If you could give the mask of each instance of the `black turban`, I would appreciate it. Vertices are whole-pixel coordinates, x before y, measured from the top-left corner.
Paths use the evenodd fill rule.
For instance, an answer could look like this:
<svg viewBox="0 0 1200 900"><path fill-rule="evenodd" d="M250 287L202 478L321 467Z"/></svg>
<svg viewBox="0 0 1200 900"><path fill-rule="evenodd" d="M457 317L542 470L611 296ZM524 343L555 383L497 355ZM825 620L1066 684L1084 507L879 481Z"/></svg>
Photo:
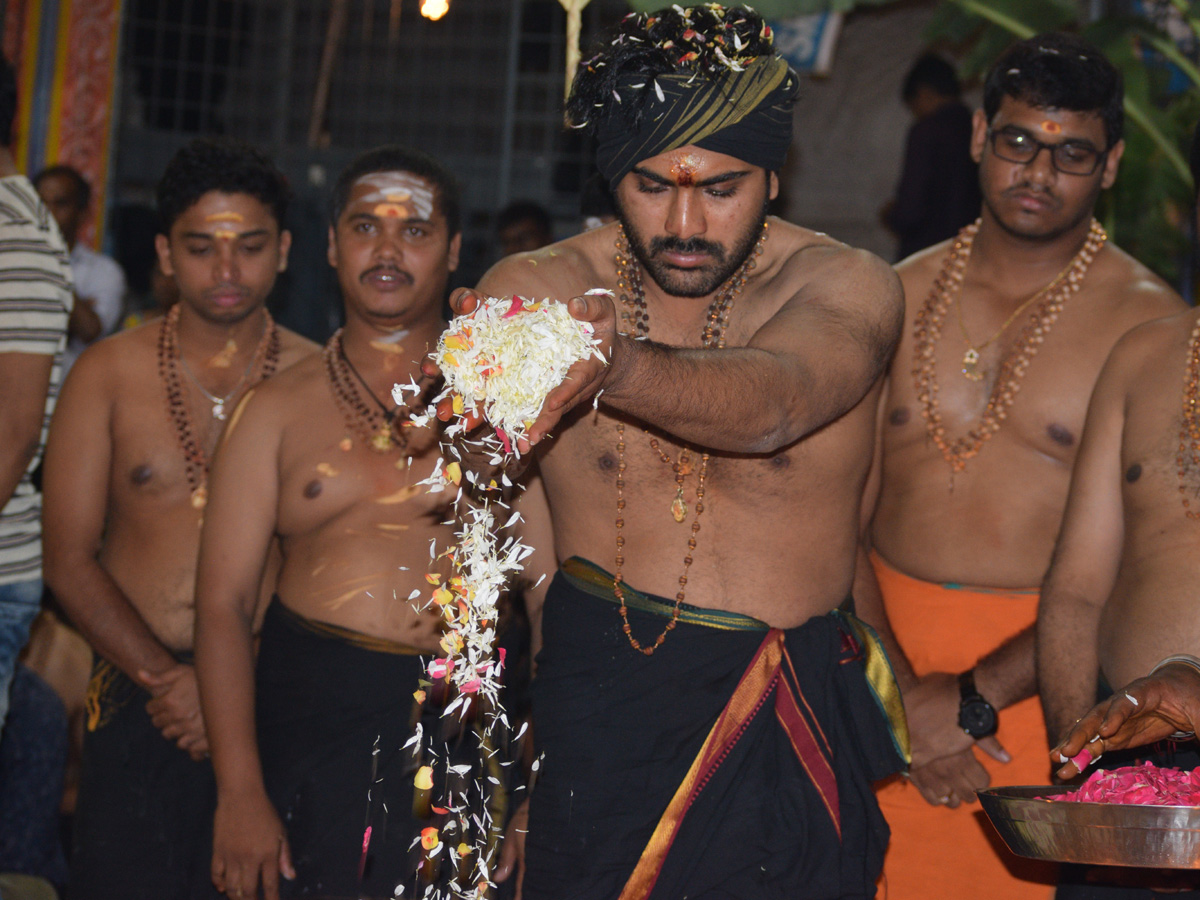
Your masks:
<svg viewBox="0 0 1200 900"><path fill-rule="evenodd" d="M792 111L799 89L799 78L782 58L760 57L740 71L731 70L717 78L699 72L650 76L624 75L616 90L620 103L609 106L609 114L595 122L597 167L613 189L638 163L659 154L690 145L737 158L753 166L776 172L782 167L792 136ZM623 105L641 106L641 119L636 125L635 114L623 115Z"/></svg>

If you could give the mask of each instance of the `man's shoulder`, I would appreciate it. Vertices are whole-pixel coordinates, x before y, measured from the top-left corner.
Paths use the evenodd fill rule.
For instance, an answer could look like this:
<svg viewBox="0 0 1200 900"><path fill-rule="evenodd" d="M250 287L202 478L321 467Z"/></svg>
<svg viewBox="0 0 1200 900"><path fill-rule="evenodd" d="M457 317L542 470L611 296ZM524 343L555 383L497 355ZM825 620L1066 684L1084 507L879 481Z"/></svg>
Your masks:
<svg viewBox="0 0 1200 900"><path fill-rule="evenodd" d="M1110 242L1093 264L1095 271L1095 291L1105 299L1122 321L1128 321L1132 324L1175 315L1187 309L1187 305L1180 296L1167 282L1116 245Z"/></svg>
<svg viewBox="0 0 1200 900"><path fill-rule="evenodd" d="M21 173L0 178L0 225L26 224L41 225L48 221L49 214L29 179Z"/></svg>
<svg viewBox="0 0 1200 900"><path fill-rule="evenodd" d="M7 249L33 249L40 244L48 248L66 264L69 251L49 211L28 179L23 175L15 174L0 179L0 238L4 243L17 242L15 246ZM20 242L30 243L30 248L21 248Z"/></svg>
<svg viewBox="0 0 1200 900"><path fill-rule="evenodd" d="M897 263L895 269L911 299L912 289L927 290L936 277L941 265L949 251L954 239L951 238L916 252Z"/></svg>
<svg viewBox="0 0 1200 900"><path fill-rule="evenodd" d="M887 263L870 251L852 247L825 234L797 225L772 218L768 243L768 261L773 255L779 262L779 279L786 285L799 285L803 294L820 291L832 285L842 285L867 288L873 287L899 295L899 288L895 273ZM769 247L773 241L778 249L772 254Z"/></svg>
<svg viewBox="0 0 1200 900"><path fill-rule="evenodd" d="M310 356L320 353L321 346L313 341L289 329L278 325L278 330L280 341L280 357L279 366L281 370L291 367Z"/></svg>
<svg viewBox="0 0 1200 900"><path fill-rule="evenodd" d="M612 224L573 236L535 251L517 254L504 258L493 266L480 281L479 291L493 295L521 293L535 299L549 298L565 300L596 287L609 286L615 277L614 257L616 249L617 226Z"/></svg>
<svg viewBox="0 0 1200 900"><path fill-rule="evenodd" d="M252 387L239 402L227 428L227 435L238 432L252 431L254 440L260 440L272 434L281 434L290 424L302 419L309 421L321 412L313 405L328 389L323 356L319 353L310 353Z"/></svg>
<svg viewBox="0 0 1200 900"><path fill-rule="evenodd" d="M876 262L883 263L878 257L868 251L855 248L824 233L774 217L770 217L765 253L768 260L774 257L787 266L797 265L810 266L821 264L833 264L874 267Z"/></svg>
<svg viewBox="0 0 1200 900"><path fill-rule="evenodd" d="M785 309L820 311L880 348L880 355L886 355L899 337L903 322L903 291L899 280L890 265L869 251L851 247L824 234L791 224L772 220L770 241L777 241L775 254L764 254L770 277L768 291L781 300Z"/></svg>
<svg viewBox="0 0 1200 900"><path fill-rule="evenodd" d="M1110 354L1110 365L1137 365L1148 362L1159 368L1171 351L1187 343L1197 326L1197 312L1194 308L1185 308L1172 314L1144 321L1130 329L1119 338Z"/></svg>
<svg viewBox="0 0 1200 900"><path fill-rule="evenodd" d="M280 368L270 377L259 383L255 388L255 394L262 399L257 401L265 406L282 407L294 404L304 406L307 397L326 383L327 377L324 357L312 343L297 335L292 336L312 346L311 351L301 353L291 364L285 365L282 354Z"/></svg>
<svg viewBox="0 0 1200 900"><path fill-rule="evenodd" d="M72 366L67 378L77 392L81 385L88 385L88 391L119 390L124 386L138 386L158 378L158 346L159 322L155 320L119 332L95 342L87 347Z"/></svg>

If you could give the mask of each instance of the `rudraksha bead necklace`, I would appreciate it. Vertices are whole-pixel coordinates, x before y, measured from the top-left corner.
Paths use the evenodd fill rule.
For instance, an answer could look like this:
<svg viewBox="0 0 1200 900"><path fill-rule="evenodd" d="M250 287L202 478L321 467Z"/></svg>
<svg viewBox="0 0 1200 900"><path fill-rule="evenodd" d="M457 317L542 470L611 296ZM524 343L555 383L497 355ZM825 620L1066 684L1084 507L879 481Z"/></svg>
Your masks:
<svg viewBox="0 0 1200 900"><path fill-rule="evenodd" d="M1091 263L1108 238L1103 227L1093 218L1086 241L1064 272L1043 292L1044 298L1034 309L1010 350L1003 359L985 409L978 423L964 435L952 440L947 439L939 407L936 368L936 351L944 318L952 301L961 302L961 292L965 270L980 222L966 226L955 239L929 294L914 321L913 378L928 434L951 467L952 474L966 470L966 461L978 454L984 443L998 431L1018 393L1026 370L1060 314L1067 299L1079 290Z"/></svg>
<svg viewBox="0 0 1200 900"><path fill-rule="evenodd" d="M619 613L623 622L623 631L633 648L647 656L652 655L677 624L700 527L700 517L704 510L705 483L710 455L706 452L701 454L693 517L681 576L671 618L652 646L644 646L632 635L623 583L624 545L624 513L625 431L623 422L617 421L618 442L616 544L614 592L620 604ZM725 345L725 330L733 303L742 290L763 249L768 233L768 223L764 220L762 232L754 250L714 296L710 304L702 337L702 346L706 349L722 349ZM647 337L649 333L649 318L640 270L633 256L623 226L619 226L615 257L619 295L626 314L622 319L632 324L636 337ZM672 517L681 524L687 517L687 506L683 499L683 481L691 469L691 449L685 445L681 448L678 459L674 461L661 449L657 439L651 436L650 444L663 462L670 465L675 473L677 492L671 507Z"/></svg>
<svg viewBox="0 0 1200 900"><path fill-rule="evenodd" d="M325 345L323 354L332 393L348 427L359 435L373 452L384 453L396 448L403 449L407 443L407 437L400 428L402 421L400 414L408 406L396 405L389 407L378 398L346 354L343 343L343 329L338 329ZM373 402L368 403L362 392Z"/></svg>
<svg viewBox="0 0 1200 900"><path fill-rule="evenodd" d="M158 372L166 392L168 414L175 427L177 440L184 456L186 476L190 491L190 504L201 511L207 503L207 480L209 461L203 445L194 430L180 373L180 365L183 361L178 334L182 304L176 304L162 319L158 339ZM188 374L209 401L214 402L213 417L219 421L225 417L218 414L216 399L220 404L220 412L236 402L238 393L273 374L278 365L280 354L280 341L276 324L267 310L262 308L264 325L263 332L244 375L232 392L224 398L216 398L201 385L194 375Z"/></svg>
<svg viewBox="0 0 1200 900"><path fill-rule="evenodd" d="M1182 417L1179 435L1179 445L1176 459L1181 501L1188 519L1200 519L1200 510L1193 509L1188 495L1189 487L1186 476L1188 465L1200 468L1200 418L1197 408L1200 385L1200 321L1191 332L1188 347L1188 357L1185 372L1182 406Z"/></svg>

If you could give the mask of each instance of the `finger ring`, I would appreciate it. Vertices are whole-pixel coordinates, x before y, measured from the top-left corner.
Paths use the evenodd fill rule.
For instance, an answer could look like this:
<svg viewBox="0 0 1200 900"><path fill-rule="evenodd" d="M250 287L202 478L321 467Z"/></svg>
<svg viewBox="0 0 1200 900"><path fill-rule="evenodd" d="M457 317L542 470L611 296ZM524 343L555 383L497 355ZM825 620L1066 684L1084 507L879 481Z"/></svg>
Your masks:
<svg viewBox="0 0 1200 900"><path fill-rule="evenodd" d="M948 803L951 795L947 794L942 796L938 799L939 804L944 804Z"/></svg>

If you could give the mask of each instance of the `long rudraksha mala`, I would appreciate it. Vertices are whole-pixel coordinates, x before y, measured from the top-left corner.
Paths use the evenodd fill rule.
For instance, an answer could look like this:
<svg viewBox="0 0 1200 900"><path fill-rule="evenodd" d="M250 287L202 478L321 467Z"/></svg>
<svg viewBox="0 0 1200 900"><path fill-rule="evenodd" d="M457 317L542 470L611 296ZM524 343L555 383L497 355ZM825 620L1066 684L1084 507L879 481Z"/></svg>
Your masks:
<svg viewBox="0 0 1200 900"><path fill-rule="evenodd" d="M1043 298L1033 310L1010 350L1003 359L984 412L979 422L964 435L952 440L947 439L939 407L936 367L936 352L944 318L952 302L961 303L961 291L966 267L980 222L969 225L956 237L930 292L914 321L913 379L928 433L954 473L965 471L967 461L978 454L984 443L998 431L1018 393L1026 370L1060 314L1067 299L1079 290L1091 263L1108 238L1104 228L1093 218L1086 241L1064 272L1042 292ZM964 356L964 373L969 377L975 373L974 363L969 367Z"/></svg>
<svg viewBox="0 0 1200 900"><path fill-rule="evenodd" d="M209 465L207 454L193 427L180 371L183 360L178 338L181 304L176 304L162 319L158 339L158 372L166 392L168 414L175 428L177 440L184 456L186 477L189 485L191 506L201 511L207 503L207 480ZM272 375L278 366L280 354L280 340L277 326L265 307L262 311L264 325L263 332L246 371L234 391L213 405L213 419L224 420L224 408L235 403L239 392ZM213 402L213 396L192 376L206 398Z"/></svg>
<svg viewBox="0 0 1200 900"><path fill-rule="evenodd" d="M624 514L625 430L623 422L617 421L618 441L616 543L614 592L620 604L619 613L623 622L623 631L634 649L648 656L653 654L677 624L700 527L700 517L704 510L705 483L710 455L706 452L701 454L692 522L682 571L671 618L652 646L644 646L632 635L623 585L624 544ZM740 293L763 250L768 232L768 223L764 220L762 233L753 251L716 294L710 304L702 339L703 349L722 349L725 345L725 330L733 303ZM633 257L623 226L619 226L615 257L619 295L625 314L622 318L632 324L636 337L649 337L649 321L640 269ZM656 437L650 436L650 444L663 462L671 466L675 474L677 492L670 511L676 522L683 524L687 515L687 506L683 498L684 480L691 470L692 449L684 445L674 461L661 448Z"/></svg>
<svg viewBox="0 0 1200 900"><path fill-rule="evenodd" d="M1200 511L1191 508L1191 502L1187 495L1189 489L1186 476L1189 463L1194 467L1200 466L1200 418L1197 408L1200 385L1200 321L1191 332L1188 347L1188 355L1185 374L1182 404L1182 417L1179 435L1179 445L1176 459L1181 501L1187 517L1191 519L1200 519Z"/></svg>

